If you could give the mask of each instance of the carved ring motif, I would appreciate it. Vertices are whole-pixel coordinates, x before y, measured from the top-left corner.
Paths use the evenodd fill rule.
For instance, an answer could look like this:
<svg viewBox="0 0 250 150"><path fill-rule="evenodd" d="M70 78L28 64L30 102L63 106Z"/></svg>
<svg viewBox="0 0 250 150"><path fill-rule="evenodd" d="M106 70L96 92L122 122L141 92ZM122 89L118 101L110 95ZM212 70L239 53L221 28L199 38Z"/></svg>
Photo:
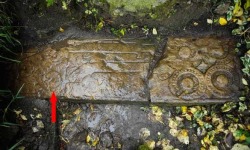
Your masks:
<svg viewBox="0 0 250 150"><path fill-rule="evenodd" d="M229 66L222 65L218 65L212 67L207 71L205 79L206 79L206 83L208 83L207 87L213 95L222 98L228 98L232 96L233 96L234 92L231 91L233 91L234 83L234 76L230 71L232 68Z"/></svg>
<svg viewBox="0 0 250 150"><path fill-rule="evenodd" d="M169 86L171 93L185 100L190 100L192 99L201 97L204 92L206 88L203 84L204 78L202 74L199 70L192 68L187 68L189 69L185 69L174 72L174 73L169 80Z"/></svg>

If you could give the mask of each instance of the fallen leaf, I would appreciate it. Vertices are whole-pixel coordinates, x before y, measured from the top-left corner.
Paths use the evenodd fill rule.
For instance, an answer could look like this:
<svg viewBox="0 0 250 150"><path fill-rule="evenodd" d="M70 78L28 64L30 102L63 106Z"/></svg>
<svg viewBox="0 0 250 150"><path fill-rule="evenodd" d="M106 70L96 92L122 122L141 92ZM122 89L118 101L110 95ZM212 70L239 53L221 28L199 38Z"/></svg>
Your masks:
<svg viewBox="0 0 250 150"><path fill-rule="evenodd" d="M177 139L181 142L185 144L189 144L189 141L188 130L184 129L182 129L179 133L177 137Z"/></svg>
<svg viewBox="0 0 250 150"><path fill-rule="evenodd" d="M240 143L241 142L246 140L246 138L245 134L242 134L239 138Z"/></svg>
<svg viewBox="0 0 250 150"><path fill-rule="evenodd" d="M62 1L62 8L63 10L67 10L67 5L65 1Z"/></svg>
<svg viewBox="0 0 250 150"><path fill-rule="evenodd" d="M64 129L70 122L70 120L64 120L62 121L61 130L65 130Z"/></svg>
<svg viewBox="0 0 250 150"><path fill-rule="evenodd" d="M163 109L157 106L151 106L151 111L154 116L154 120L159 122L162 123L163 123L162 114L163 114L162 110Z"/></svg>
<svg viewBox="0 0 250 150"><path fill-rule="evenodd" d="M182 106L181 108L182 114L186 114L187 112L187 106Z"/></svg>
<svg viewBox="0 0 250 150"><path fill-rule="evenodd" d="M37 119L41 119L42 118L42 114L40 113L36 115L36 117Z"/></svg>
<svg viewBox="0 0 250 150"><path fill-rule="evenodd" d="M149 140L145 141L146 145L151 149L153 150L155 147L155 141L153 140Z"/></svg>
<svg viewBox="0 0 250 150"><path fill-rule="evenodd" d="M248 84L245 78L242 78L242 82L244 86L245 84L247 87Z"/></svg>
<svg viewBox="0 0 250 150"><path fill-rule="evenodd" d="M16 149L19 150L25 150L25 147L24 146L20 146Z"/></svg>
<svg viewBox="0 0 250 150"><path fill-rule="evenodd" d="M169 123L169 127L172 129L177 129L178 124L177 121L176 121L172 118L170 118L168 119Z"/></svg>
<svg viewBox="0 0 250 150"><path fill-rule="evenodd" d="M15 110L14 108L14 111L18 117L21 113L22 113L22 112L21 108L20 110Z"/></svg>
<svg viewBox="0 0 250 150"><path fill-rule="evenodd" d="M90 135L87 135L86 139L86 143L89 143L91 139Z"/></svg>
<svg viewBox="0 0 250 150"><path fill-rule="evenodd" d="M227 20L225 18L221 17L219 19L219 24L223 26L227 24Z"/></svg>
<svg viewBox="0 0 250 150"><path fill-rule="evenodd" d="M209 150L219 150L218 146L211 145L209 148Z"/></svg>
<svg viewBox="0 0 250 150"><path fill-rule="evenodd" d="M150 136L150 130L146 128L141 128L143 129L140 129L139 135L141 139L145 139Z"/></svg>
<svg viewBox="0 0 250 150"><path fill-rule="evenodd" d="M239 144L241 143L236 143L231 150L250 150L250 149L247 145Z"/></svg>
<svg viewBox="0 0 250 150"><path fill-rule="evenodd" d="M214 23L213 22L213 20L211 19L207 19L207 23L210 24Z"/></svg>
<svg viewBox="0 0 250 150"><path fill-rule="evenodd" d="M32 127L32 131L35 133L39 131L37 127Z"/></svg>
<svg viewBox="0 0 250 150"><path fill-rule="evenodd" d="M173 137L177 137L179 133L180 132L176 129L170 129L169 132Z"/></svg>
<svg viewBox="0 0 250 150"><path fill-rule="evenodd" d="M236 103L232 102L227 102L229 103L225 103L221 108L222 112L227 112L231 110L236 107Z"/></svg>
<svg viewBox="0 0 250 150"><path fill-rule="evenodd" d="M192 108L189 108L191 113L194 114L197 110L198 109L194 107L190 107Z"/></svg>
<svg viewBox="0 0 250 150"><path fill-rule="evenodd" d="M79 108L78 108L72 113L76 115L80 114L81 111L83 111Z"/></svg>
<svg viewBox="0 0 250 150"><path fill-rule="evenodd" d="M35 119L35 115L34 114L30 114L30 117L33 119Z"/></svg>
<svg viewBox="0 0 250 150"><path fill-rule="evenodd" d="M44 128L44 125L42 121L41 120L37 120L36 123L37 123L37 127L40 128Z"/></svg>
<svg viewBox="0 0 250 150"><path fill-rule="evenodd" d="M153 32L152 30L153 35L157 35L157 31L156 28L153 28Z"/></svg>
<svg viewBox="0 0 250 150"><path fill-rule="evenodd" d="M64 30L61 26L59 29L60 32L64 32Z"/></svg>
<svg viewBox="0 0 250 150"><path fill-rule="evenodd" d="M27 117L24 115L20 114L21 119L23 120L27 120Z"/></svg>
<svg viewBox="0 0 250 150"><path fill-rule="evenodd" d="M245 103L239 102L239 111L242 112L248 109L247 108L247 107Z"/></svg>

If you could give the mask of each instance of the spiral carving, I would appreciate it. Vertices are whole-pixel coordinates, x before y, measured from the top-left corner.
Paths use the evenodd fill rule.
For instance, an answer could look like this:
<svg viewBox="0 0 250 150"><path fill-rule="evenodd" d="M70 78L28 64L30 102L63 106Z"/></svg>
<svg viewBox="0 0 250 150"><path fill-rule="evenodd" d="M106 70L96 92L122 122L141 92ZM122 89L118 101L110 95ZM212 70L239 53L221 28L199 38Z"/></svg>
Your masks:
<svg viewBox="0 0 250 150"><path fill-rule="evenodd" d="M171 93L185 100L190 100L192 99L201 97L205 90L206 89L204 85L203 84L204 78L202 74L199 70L192 68L186 68L188 69L179 70L175 72L174 73L171 77L169 81L169 86Z"/></svg>

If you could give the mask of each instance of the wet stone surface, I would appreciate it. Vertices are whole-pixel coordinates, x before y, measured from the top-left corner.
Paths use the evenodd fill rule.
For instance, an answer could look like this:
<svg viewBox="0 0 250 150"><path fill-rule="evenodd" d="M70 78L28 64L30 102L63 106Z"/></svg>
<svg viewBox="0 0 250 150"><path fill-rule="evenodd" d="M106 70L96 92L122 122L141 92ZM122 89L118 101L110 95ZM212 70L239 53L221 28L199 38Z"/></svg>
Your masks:
<svg viewBox="0 0 250 150"><path fill-rule="evenodd" d="M73 109L75 115L70 118L69 123L61 125L61 137L65 143L65 148L70 150L79 149L116 149L129 150L138 149L139 145L143 144L146 140L154 140L157 142L159 139L159 134L161 134L161 138L168 139L174 147L181 149L186 148L195 149L201 146L196 141L189 145L186 145L173 138L170 134L167 134L170 129L168 126L169 121L168 120L172 115L171 108L167 108L164 111L164 116L160 117L162 121L157 120L157 118L153 112L151 111L149 106L114 104L82 104L77 106L72 106L69 108ZM67 109L61 107L62 112L71 112L67 106ZM190 135L194 132L191 128L190 130ZM195 141L195 137L189 140L191 141ZM160 146L158 148L162 149Z"/></svg>
<svg viewBox="0 0 250 150"><path fill-rule="evenodd" d="M237 100L241 86L241 77L238 60L233 51L233 43L230 39L212 37L186 38L180 38L170 37L161 60L157 64L155 68L148 67L154 62L153 58L156 48L153 43L143 39L128 39L124 40L104 39L67 40L53 45L49 45L38 52L37 50L31 50L24 54L22 63L19 68L19 73L17 81L17 86L26 83L22 91L24 96L31 97L50 98L51 91L55 91L59 97L66 99L77 100L90 100L98 102L141 102L186 103L203 103L224 102L230 100ZM148 72L152 72L152 76L148 77Z"/></svg>
<svg viewBox="0 0 250 150"><path fill-rule="evenodd" d="M151 102L157 102L180 103L182 101L194 103L201 103L218 102L228 100L236 100L239 95L241 74L240 75L239 63L236 56L234 56L233 43L229 39L219 38L212 38L206 37L204 38L169 38L165 53L162 60L160 61L158 66L154 69L153 76L149 82L151 98Z"/></svg>
<svg viewBox="0 0 250 150"><path fill-rule="evenodd" d="M115 101L147 101L148 99L145 92L145 85L144 81L147 73L149 64L154 52L154 46L148 42L146 43L142 40L124 41L108 39L104 39L100 40L70 40L66 41L66 47L58 48L59 44L53 47L49 46L40 53L26 53L24 57L26 57L21 65L20 70L19 83L25 83L25 86L22 92L26 96L39 97L46 98L50 97L51 91L55 91L59 97L70 99L106 100Z"/></svg>

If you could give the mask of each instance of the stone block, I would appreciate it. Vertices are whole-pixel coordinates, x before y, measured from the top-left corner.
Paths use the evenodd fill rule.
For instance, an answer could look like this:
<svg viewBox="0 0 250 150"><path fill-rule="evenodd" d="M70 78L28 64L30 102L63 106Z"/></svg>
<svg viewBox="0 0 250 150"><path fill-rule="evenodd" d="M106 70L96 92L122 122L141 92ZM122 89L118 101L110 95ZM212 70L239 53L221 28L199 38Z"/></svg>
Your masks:
<svg viewBox="0 0 250 150"><path fill-rule="evenodd" d="M173 104L178 103L182 104L185 103L191 103L195 104L202 103L214 103L237 100L241 86L241 75L238 58L235 56L234 47L234 41L225 38L209 37L195 38L191 37L187 38L182 38L170 37L163 57L156 68L154 69L153 74L149 81L149 85L151 98L151 102L169 103Z"/></svg>
<svg viewBox="0 0 250 150"><path fill-rule="evenodd" d="M150 62L152 58L155 48L150 42L143 40L126 40L104 39L90 39L86 40L66 40L63 47L59 43L55 45L50 45L38 52L37 50L29 51L23 55L23 60L19 68L21 70L17 80L17 85L25 84L22 92L23 96L32 97L49 98L52 91L55 91L58 96L65 99L79 100L122 101L148 101L148 98L145 87L145 80Z"/></svg>

